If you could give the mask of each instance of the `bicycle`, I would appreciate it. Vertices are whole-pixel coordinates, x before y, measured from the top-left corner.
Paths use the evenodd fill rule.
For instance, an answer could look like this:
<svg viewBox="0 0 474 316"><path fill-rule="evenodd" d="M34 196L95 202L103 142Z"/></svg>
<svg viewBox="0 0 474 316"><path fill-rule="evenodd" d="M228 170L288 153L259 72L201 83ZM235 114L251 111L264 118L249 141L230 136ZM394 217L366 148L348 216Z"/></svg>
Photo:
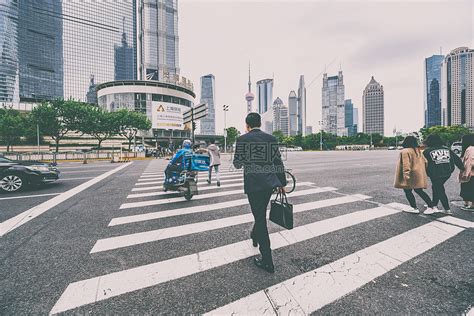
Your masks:
<svg viewBox="0 0 474 316"><path fill-rule="evenodd" d="M287 184L285 187L285 191L286 193L290 193L294 191L296 187L296 179L294 175L291 172L292 169L285 169L285 175L287 183Z"/></svg>

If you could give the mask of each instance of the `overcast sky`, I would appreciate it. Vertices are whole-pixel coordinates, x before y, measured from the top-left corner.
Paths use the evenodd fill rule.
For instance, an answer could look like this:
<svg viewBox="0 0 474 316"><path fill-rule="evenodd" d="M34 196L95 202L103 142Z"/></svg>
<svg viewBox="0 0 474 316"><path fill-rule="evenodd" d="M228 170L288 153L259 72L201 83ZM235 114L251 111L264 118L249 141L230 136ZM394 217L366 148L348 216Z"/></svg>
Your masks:
<svg viewBox="0 0 474 316"><path fill-rule="evenodd" d="M417 130L423 125L423 68L424 58L439 53L442 46L443 55L460 46L474 47L474 0L419 1L327 1L306 1L188 0L179 0L180 67L182 75L193 81L198 102L200 91L200 76L212 73L216 78L216 127L218 132L223 130L222 104L230 105L226 123L243 131L246 106L244 96L247 90L249 60L252 68L252 90L255 94L255 82L261 79L275 77L274 98L279 97L287 104L289 92L297 89L299 75L304 74L307 88L307 123L316 132L321 114L321 97L322 75L326 68L329 75L337 74L340 67L344 71L345 99L352 99L357 108L362 109L362 92L372 75L385 87L385 134L391 135L394 127L405 132Z"/></svg>

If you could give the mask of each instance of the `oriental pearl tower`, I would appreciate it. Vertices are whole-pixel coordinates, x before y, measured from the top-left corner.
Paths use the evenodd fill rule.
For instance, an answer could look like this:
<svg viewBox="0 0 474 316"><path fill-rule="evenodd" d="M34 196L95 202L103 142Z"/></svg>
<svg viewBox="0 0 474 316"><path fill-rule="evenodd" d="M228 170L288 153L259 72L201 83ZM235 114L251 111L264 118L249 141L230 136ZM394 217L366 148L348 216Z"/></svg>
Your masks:
<svg viewBox="0 0 474 316"><path fill-rule="evenodd" d="M249 74L248 87L248 91L245 96L245 98L247 102L247 113L253 112L252 111L252 101L253 101L255 97L253 93L251 91L251 86L250 69L250 62L249 64Z"/></svg>

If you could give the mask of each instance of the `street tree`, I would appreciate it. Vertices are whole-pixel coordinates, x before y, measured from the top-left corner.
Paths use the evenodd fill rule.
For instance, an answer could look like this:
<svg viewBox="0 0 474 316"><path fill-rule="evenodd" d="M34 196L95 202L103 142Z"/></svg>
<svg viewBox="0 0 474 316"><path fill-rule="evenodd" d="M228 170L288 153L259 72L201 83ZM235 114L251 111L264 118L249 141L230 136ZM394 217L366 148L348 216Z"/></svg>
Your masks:
<svg viewBox="0 0 474 316"><path fill-rule="evenodd" d="M67 101L58 99L50 102L44 102L33 109L31 115L35 124L38 124L40 129L43 134L51 137L55 143L55 151L59 152L59 144L69 131L80 131L81 127L80 124L81 118L84 114L84 107L82 103L74 100L67 100Z"/></svg>
<svg viewBox="0 0 474 316"><path fill-rule="evenodd" d="M151 127L151 123L147 116L141 113L124 109L122 109L116 112L113 112L113 117L114 123L117 127L117 133L122 136L126 138L128 142L128 150L130 150L132 142L140 130L149 130Z"/></svg>
<svg viewBox="0 0 474 316"><path fill-rule="evenodd" d="M26 117L22 115L19 111L10 108L4 107L0 109L0 139L7 147L7 153L11 149L13 144L17 143L24 134L26 126Z"/></svg>
<svg viewBox="0 0 474 316"><path fill-rule="evenodd" d="M428 128L424 128L420 129L420 133L425 140L428 135L433 134L439 135L443 141L447 145L451 145L453 142L461 140L462 136L470 133L469 128L464 126L458 125L453 126L435 126Z"/></svg>
<svg viewBox="0 0 474 316"><path fill-rule="evenodd" d="M278 143L283 143L283 139L284 141L285 136L281 130L277 130L272 133L273 136L277 139Z"/></svg>
<svg viewBox="0 0 474 316"><path fill-rule="evenodd" d="M240 131L239 131L234 127L231 127L227 128L227 144L229 145L233 145L238 137L240 136Z"/></svg>
<svg viewBox="0 0 474 316"><path fill-rule="evenodd" d="M119 126L120 122L117 121L117 116L110 112L104 111L103 109L90 105L85 105L84 115L81 119L80 130L84 133L89 135L95 138L98 142L98 148L100 149L103 141L108 139L115 135L117 135L119 131Z"/></svg>

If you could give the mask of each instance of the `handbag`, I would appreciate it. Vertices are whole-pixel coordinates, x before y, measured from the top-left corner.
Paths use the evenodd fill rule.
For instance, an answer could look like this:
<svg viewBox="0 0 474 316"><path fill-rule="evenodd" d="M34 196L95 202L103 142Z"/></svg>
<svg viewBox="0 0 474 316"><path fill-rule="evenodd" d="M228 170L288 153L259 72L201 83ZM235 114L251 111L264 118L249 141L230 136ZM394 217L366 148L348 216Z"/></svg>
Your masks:
<svg viewBox="0 0 474 316"><path fill-rule="evenodd" d="M269 219L276 224L290 230L293 229L293 205L287 202L287 198L285 193L278 192L275 198L276 199L271 201L271 206Z"/></svg>

